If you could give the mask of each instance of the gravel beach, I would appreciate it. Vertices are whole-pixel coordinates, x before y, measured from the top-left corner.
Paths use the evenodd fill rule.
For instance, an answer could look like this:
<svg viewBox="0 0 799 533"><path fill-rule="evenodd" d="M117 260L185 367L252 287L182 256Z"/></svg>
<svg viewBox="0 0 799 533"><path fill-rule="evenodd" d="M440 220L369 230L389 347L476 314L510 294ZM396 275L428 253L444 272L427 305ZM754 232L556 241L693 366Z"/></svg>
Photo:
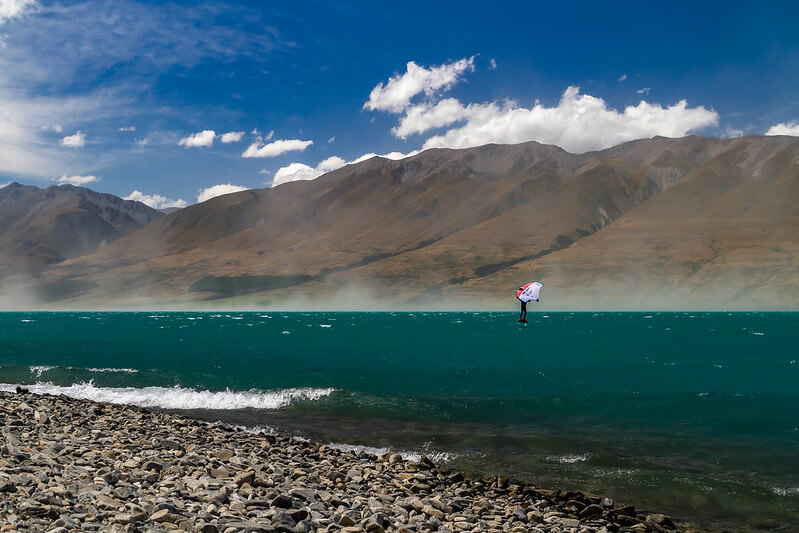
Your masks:
<svg viewBox="0 0 799 533"><path fill-rule="evenodd" d="M644 512L597 495L537 489L528 484L502 478L473 478L437 466L427 459L416 462L405 460L397 452L378 456L348 451L289 437L255 433L131 406L99 403L60 396L37 395L18 389L17 393L0 392L3 440L0 452L0 531L154 531L181 530L207 533L255 531L428 532L508 531L587 532L700 531L661 514Z"/></svg>

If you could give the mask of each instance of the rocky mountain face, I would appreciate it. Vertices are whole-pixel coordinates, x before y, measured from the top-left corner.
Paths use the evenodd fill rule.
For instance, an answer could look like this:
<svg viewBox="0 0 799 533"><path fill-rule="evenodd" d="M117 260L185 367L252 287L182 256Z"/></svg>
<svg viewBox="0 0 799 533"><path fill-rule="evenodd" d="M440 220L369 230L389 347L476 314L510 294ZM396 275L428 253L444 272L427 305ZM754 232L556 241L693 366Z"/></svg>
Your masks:
<svg viewBox="0 0 799 533"><path fill-rule="evenodd" d="M136 231L162 216L159 212L139 202L123 200L113 195L98 193L88 189L69 185L54 186L44 189L12 183L0 189L0 279L17 274L38 274L50 266L69 259L89 254L129 233Z"/></svg>
<svg viewBox="0 0 799 533"><path fill-rule="evenodd" d="M41 278L48 283L84 281L97 284L74 301L65 290L64 303L99 302L109 305L184 304L198 299L233 305L283 305L292 299L334 307L354 293L381 302L412 307L424 304L513 307L513 290L522 282L541 278L546 302L565 307L795 307L799 297L799 276L794 262L799 250L799 139L794 137L692 138L656 138L626 143L606 150L578 155L534 142L515 145L488 145L464 150L432 149L398 162L375 158L337 170L312 181L288 183L271 189L245 191L212 199L160 218L90 254L50 266Z"/></svg>

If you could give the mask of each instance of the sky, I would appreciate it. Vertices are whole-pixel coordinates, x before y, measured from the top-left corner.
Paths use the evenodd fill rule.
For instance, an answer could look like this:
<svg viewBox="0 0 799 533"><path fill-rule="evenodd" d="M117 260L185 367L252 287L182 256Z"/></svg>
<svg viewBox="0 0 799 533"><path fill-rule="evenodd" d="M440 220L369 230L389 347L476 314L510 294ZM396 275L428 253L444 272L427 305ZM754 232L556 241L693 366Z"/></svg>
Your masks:
<svg viewBox="0 0 799 533"><path fill-rule="evenodd" d="M312 179L349 163L377 155L397 159L431 148L539 141L579 154L654 135L676 137L692 134L722 137L799 134L799 5L794 2L450 2L197 2L0 0L0 186L14 181L42 187L67 183L142 201L157 208L186 206L237 190L268 187L299 179Z"/></svg>

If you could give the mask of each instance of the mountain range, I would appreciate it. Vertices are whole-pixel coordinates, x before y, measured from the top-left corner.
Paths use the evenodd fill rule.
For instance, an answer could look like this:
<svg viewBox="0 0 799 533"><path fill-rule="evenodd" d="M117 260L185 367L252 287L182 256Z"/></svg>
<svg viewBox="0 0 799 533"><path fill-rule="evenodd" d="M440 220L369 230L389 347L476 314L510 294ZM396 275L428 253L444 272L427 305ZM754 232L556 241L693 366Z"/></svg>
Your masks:
<svg viewBox="0 0 799 533"><path fill-rule="evenodd" d="M74 187L39 189L12 184L0 190L0 264L3 270L0 300L56 307L249 307L426 307L514 308L514 289L533 278L544 282L541 309L685 308L762 309L795 309L799 300L799 271L794 261L799 255L799 138L784 136L720 139L691 136L677 139L658 137L630 142L602 151L577 154L534 142L512 145L488 145L466 149L432 149L398 161L376 157L306 181L221 196L164 216L144 205Z"/></svg>

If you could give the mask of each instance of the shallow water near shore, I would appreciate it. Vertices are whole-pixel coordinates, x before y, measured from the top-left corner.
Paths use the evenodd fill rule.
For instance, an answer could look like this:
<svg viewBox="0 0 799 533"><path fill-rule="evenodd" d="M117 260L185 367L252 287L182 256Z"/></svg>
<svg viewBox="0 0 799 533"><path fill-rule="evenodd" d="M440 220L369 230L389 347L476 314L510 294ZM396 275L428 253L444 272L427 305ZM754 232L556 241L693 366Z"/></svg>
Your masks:
<svg viewBox="0 0 799 533"><path fill-rule="evenodd" d="M529 313L527 326L518 324L513 313L385 313L186 312L76 313L0 313L0 388L8 390L21 383L35 391L159 408L268 431L278 431L320 441L422 454L461 469L520 478L546 488L585 490L708 525L746 529L772 521L795 528L799 519L799 313Z"/></svg>

